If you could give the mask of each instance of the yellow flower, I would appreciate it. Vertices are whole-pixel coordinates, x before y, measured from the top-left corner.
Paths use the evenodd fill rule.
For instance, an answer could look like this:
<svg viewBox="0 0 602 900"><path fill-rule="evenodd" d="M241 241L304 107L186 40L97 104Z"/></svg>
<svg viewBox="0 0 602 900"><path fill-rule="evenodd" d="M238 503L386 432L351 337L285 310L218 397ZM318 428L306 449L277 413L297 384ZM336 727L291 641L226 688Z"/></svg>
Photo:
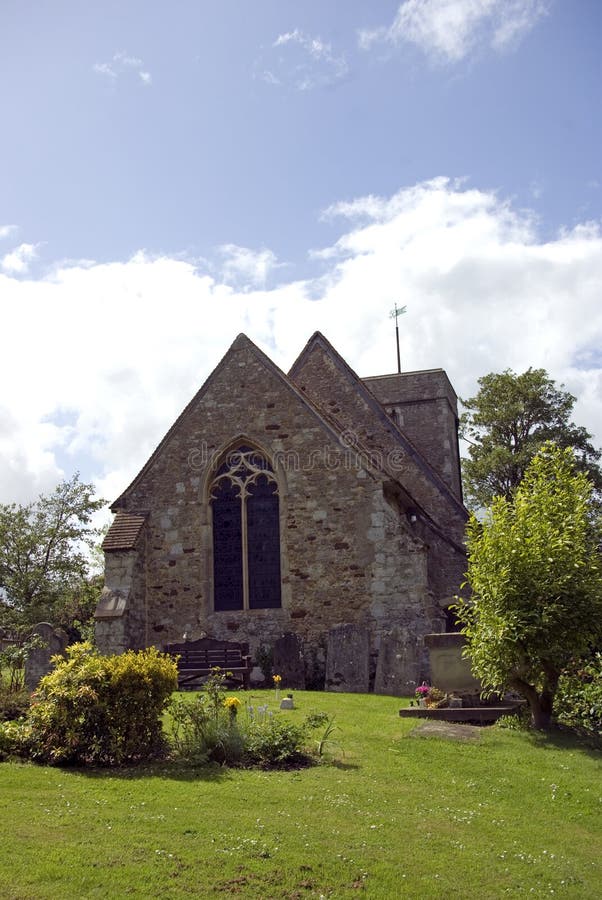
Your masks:
<svg viewBox="0 0 602 900"><path fill-rule="evenodd" d="M227 697L223 702L223 704L227 709L232 710L237 710L241 705L241 701L236 697Z"/></svg>
<svg viewBox="0 0 602 900"><path fill-rule="evenodd" d="M273 676L273 681L276 687L278 687L282 681L282 677L277 674Z"/></svg>

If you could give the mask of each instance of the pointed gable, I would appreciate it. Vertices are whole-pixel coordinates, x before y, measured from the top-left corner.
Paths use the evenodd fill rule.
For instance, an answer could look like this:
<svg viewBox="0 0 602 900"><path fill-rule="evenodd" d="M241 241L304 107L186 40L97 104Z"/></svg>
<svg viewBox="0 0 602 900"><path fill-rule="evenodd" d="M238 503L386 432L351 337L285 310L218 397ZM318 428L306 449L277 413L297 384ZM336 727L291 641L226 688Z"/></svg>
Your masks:
<svg viewBox="0 0 602 900"><path fill-rule="evenodd" d="M401 485L439 526L455 534L456 540L460 541L467 514L466 510L441 477L430 465L396 424L387 415L383 407L369 389L320 332L315 332L289 371L289 377L317 406L321 407L334 425L345 434L350 443L356 440L366 447L388 476Z"/></svg>
<svg viewBox="0 0 602 900"><path fill-rule="evenodd" d="M185 465L191 454L212 453L220 445L211 419L212 411L220 407L216 416L222 423L227 420L230 438L237 434L249 435L254 431L259 444L282 436L277 422L253 417L246 394L255 398L261 394L260 381L270 382L285 396L287 405L297 405L304 418L304 424L321 430L325 439L341 444L342 436L336 422L305 393L264 353L245 334L241 333L163 438L144 466L128 487L110 507L113 512L128 509L128 500L145 481L152 480L152 471L164 462L169 455L179 454L181 465ZM147 510L146 504L137 497L136 508L138 512ZM223 414L227 404L234 405L228 417ZM185 431L187 435L186 446L182 446L181 436Z"/></svg>

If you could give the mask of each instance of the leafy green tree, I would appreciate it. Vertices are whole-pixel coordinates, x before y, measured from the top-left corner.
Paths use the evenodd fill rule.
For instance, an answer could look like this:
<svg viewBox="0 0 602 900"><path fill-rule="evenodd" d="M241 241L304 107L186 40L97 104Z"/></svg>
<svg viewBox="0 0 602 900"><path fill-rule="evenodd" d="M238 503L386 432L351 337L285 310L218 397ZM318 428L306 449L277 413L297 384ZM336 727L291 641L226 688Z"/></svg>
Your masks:
<svg viewBox="0 0 602 900"><path fill-rule="evenodd" d="M41 619L52 619L62 600L86 590L90 561L89 551L97 539L98 531L92 524L93 515L104 506L104 501L94 498L94 486L80 482L78 474L59 484L53 493L25 506L14 504L0 506L0 616L7 622L32 623Z"/></svg>
<svg viewBox="0 0 602 900"><path fill-rule="evenodd" d="M84 640L94 641L94 615L104 584L104 574L89 574L73 587L67 590L54 605L52 619L52 624L65 630L71 641L76 642Z"/></svg>
<svg viewBox="0 0 602 900"><path fill-rule="evenodd" d="M530 369L518 375L509 369L499 374L491 373L479 379L479 391L475 396L462 402L466 410L460 420L461 435L469 442L469 458L463 461L464 490L467 502L472 508L487 507L495 496L510 497L520 483L533 456L546 441L554 441L559 447L572 448L578 467L588 474L598 491L602 489L602 473L597 462L602 454L591 444L591 434L570 421L576 398L568 392L558 388L544 369Z"/></svg>
<svg viewBox="0 0 602 900"><path fill-rule="evenodd" d="M523 695L530 705L534 727L547 730L560 675L573 659L584 658L602 638L602 585L599 517L591 502L592 487L586 475L577 470L571 449L561 449L551 443L544 446L533 459L512 499L496 497L483 523L472 516L468 526L468 580L473 596L461 599L455 611L467 638L466 652L470 657L473 671L488 692L502 692L510 687Z"/></svg>

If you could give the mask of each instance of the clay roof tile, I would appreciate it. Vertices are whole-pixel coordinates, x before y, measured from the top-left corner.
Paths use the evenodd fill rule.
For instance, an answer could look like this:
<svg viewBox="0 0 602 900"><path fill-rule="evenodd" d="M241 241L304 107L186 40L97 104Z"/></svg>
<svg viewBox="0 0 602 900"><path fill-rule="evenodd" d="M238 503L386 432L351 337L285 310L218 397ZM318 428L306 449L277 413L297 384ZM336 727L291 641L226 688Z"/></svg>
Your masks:
<svg viewBox="0 0 602 900"><path fill-rule="evenodd" d="M134 549L146 520L145 516L130 513L122 511L118 511L113 522L108 531L102 544L102 549L106 552L128 550Z"/></svg>

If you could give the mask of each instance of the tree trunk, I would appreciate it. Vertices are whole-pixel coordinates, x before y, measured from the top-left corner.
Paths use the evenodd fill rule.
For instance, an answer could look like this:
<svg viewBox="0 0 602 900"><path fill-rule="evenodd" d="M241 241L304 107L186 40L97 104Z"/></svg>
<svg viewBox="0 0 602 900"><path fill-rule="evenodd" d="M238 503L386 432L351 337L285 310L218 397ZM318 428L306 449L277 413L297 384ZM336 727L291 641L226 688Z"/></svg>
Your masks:
<svg viewBox="0 0 602 900"><path fill-rule="evenodd" d="M515 679L511 682L511 686L521 693L528 701L530 708L533 728L542 731L547 731L551 729L552 710L553 706L554 694L550 689L546 688L540 693L531 685L519 679Z"/></svg>
<svg viewBox="0 0 602 900"><path fill-rule="evenodd" d="M530 698L529 700L532 718L532 725L534 729L542 731L549 731L551 727L551 719L552 711L551 706L544 697L536 694L536 700L535 704Z"/></svg>

